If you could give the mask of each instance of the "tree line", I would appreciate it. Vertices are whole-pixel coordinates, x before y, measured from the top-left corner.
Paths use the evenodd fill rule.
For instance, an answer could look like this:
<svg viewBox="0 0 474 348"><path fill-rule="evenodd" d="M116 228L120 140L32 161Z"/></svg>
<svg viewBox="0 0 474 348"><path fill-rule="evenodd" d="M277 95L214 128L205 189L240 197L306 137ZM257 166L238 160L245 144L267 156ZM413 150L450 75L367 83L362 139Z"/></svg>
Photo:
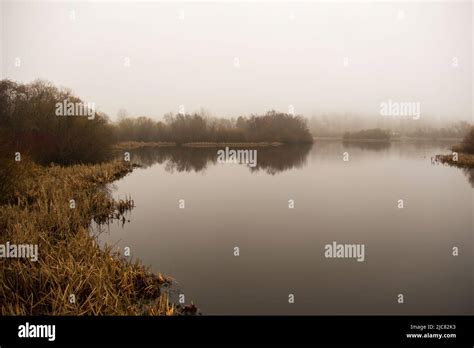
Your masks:
<svg viewBox="0 0 474 348"><path fill-rule="evenodd" d="M110 145L114 142L113 127L106 115L97 113L93 119L86 117L56 116L57 104L67 100L72 103L82 103L81 99L76 96L68 89L60 89L48 82L38 80L29 84L22 84L7 80L0 80L0 132L3 136L3 147L30 157L38 163L85 163L101 161L105 160L110 153Z"/></svg>
<svg viewBox="0 0 474 348"><path fill-rule="evenodd" d="M117 141L156 141L175 142L179 144L198 142L278 142L290 144L295 143L312 143L312 137L308 129L304 117L270 111L263 115L253 115L249 117L239 117L235 119L222 119L203 116L198 113L190 114L166 114L163 121L155 121L147 117L127 118L120 119L116 126Z"/></svg>
<svg viewBox="0 0 474 348"><path fill-rule="evenodd" d="M65 105L65 100L69 103L85 103L69 89L56 87L50 82L38 80L28 84L23 84L8 80L0 80L0 145L4 153L12 150L26 154L39 163L90 163L103 161L109 158L112 145L117 142L126 141L134 141L173 142L179 144L194 142L276 142L289 143L312 142L312 138L303 117L271 111L263 115L255 115L233 119L224 119L212 118L198 113L190 114L167 114L161 122L145 117L131 118L122 116L117 123L111 122L108 116L100 112L96 112L94 117L80 117L58 116L56 112L58 104Z"/></svg>

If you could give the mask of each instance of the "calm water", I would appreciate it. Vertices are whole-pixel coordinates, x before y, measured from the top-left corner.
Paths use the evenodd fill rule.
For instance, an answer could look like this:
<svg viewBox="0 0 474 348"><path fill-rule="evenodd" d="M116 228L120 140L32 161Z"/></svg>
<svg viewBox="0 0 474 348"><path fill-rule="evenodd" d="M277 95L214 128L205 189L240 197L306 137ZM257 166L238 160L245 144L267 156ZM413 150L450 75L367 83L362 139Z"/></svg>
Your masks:
<svg viewBox="0 0 474 348"><path fill-rule="evenodd" d="M473 191L474 173L431 163L430 156L448 152L449 144L417 144L395 143L388 146L346 145L336 141L322 141L310 146L258 149L258 166L252 169L245 165L216 163L216 149L197 149L163 148L132 153L133 159L147 165L112 185L113 196L119 199L131 194L137 207L128 215L129 223L112 223L100 236L101 243L114 244L117 248L130 247L133 257L137 257L154 270L176 278L175 294L184 293L187 303L194 301L204 314L467 314L473 312ZM324 257L324 246L333 242L365 244L365 262L358 262L354 259L332 259ZM404 304L397 304L397 294L404 294ZM295 304L288 303L288 294L295 294ZM459 247L459 257L452 256L453 246ZM185 199L185 209L178 209L179 199ZM398 199L404 199L404 209L397 209ZM296 201L294 209L288 209L288 199ZM344 151L349 153L349 162L342 161ZM235 246L240 247L240 256L234 256Z"/></svg>

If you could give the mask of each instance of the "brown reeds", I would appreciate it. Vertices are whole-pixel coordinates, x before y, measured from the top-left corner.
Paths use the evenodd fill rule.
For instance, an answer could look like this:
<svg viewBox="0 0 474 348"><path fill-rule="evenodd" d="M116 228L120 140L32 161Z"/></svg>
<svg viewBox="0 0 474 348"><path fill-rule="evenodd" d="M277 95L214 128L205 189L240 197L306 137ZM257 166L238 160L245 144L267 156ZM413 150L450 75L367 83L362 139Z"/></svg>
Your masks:
<svg viewBox="0 0 474 348"><path fill-rule="evenodd" d="M0 258L0 315L171 315L176 313L176 307L169 302L167 291L163 291L170 282L169 278L151 272L137 261L133 262L113 251L109 247L99 248L96 238L90 234L89 227L92 219L100 220L122 214L133 207L133 200L113 201L104 189L104 185L130 172L132 168L130 164L118 162L95 165L54 166L46 167L37 166L27 161L15 164L29 171L19 179L9 201L0 206L0 243L23 244L38 244L39 260Z"/></svg>

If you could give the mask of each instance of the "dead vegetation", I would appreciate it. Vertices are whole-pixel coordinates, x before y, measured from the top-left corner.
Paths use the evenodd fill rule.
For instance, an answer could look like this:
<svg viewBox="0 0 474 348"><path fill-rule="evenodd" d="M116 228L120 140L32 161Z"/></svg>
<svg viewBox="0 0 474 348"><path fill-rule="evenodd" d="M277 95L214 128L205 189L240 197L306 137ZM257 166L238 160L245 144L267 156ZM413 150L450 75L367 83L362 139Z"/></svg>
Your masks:
<svg viewBox="0 0 474 348"><path fill-rule="evenodd" d="M453 166L464 168L474 168L474 127L471 127L469 132L466 134L461 143L453 145L452 148L453 154L439 155L435 156L434 161L446 164Z"/></svg>
<svg viewBox="0 0 474 348"><path fill-rule="evenodd" d="M0 315L176 315L176 307L170 303L166 289L170 282L169 278L151 272L137 261L132 261L112 251L109 247L99 248L96 238L90 234L89 227L92 219L99 221L122 214L133 206L133 200L113 201L103 186L132 171L132 165L122 162L116 162L94 165L77 165L66 167L58 166L42 167L25 160L14 164L18 166L15 171L28 174L19 177L10 199L0 207L0 243L23 244L38 244L39 258L37 262L26 259L16 259L0 258Z"/></svg>

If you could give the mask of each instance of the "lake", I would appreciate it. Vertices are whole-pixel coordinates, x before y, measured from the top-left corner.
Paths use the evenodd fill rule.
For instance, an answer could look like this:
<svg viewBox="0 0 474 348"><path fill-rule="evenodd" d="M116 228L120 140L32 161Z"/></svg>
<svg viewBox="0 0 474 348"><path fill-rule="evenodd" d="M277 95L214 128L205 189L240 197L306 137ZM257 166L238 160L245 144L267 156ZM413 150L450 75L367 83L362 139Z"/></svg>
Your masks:
<svg viewBox="0 0 474 348"><path fill-rule="evenodd" d="M376 144L370 143L344 144L340 141L316 141L313 145L258 148L257 166L217 162L217 148L150 148L132 151L132 160L145 165L110 186L114 198L132 197L136 206L127 216L130 222L112 222L99 236L100 242L119 248L130 247L132 256L140 259L153 270L174 277L173 296L184 294L187 303L194 302L203 314L310 314L325 315L348 314L473 314L473 196L474 172L431 163L431 156L449 152L450 143L408 143ZM364 245L365 256L361 263L354 258L325 258L326 245L334 243ZM459 251L457 256L453 255L455 246ZM293 201L293 208L289 209L289 200Z"/></svg>

